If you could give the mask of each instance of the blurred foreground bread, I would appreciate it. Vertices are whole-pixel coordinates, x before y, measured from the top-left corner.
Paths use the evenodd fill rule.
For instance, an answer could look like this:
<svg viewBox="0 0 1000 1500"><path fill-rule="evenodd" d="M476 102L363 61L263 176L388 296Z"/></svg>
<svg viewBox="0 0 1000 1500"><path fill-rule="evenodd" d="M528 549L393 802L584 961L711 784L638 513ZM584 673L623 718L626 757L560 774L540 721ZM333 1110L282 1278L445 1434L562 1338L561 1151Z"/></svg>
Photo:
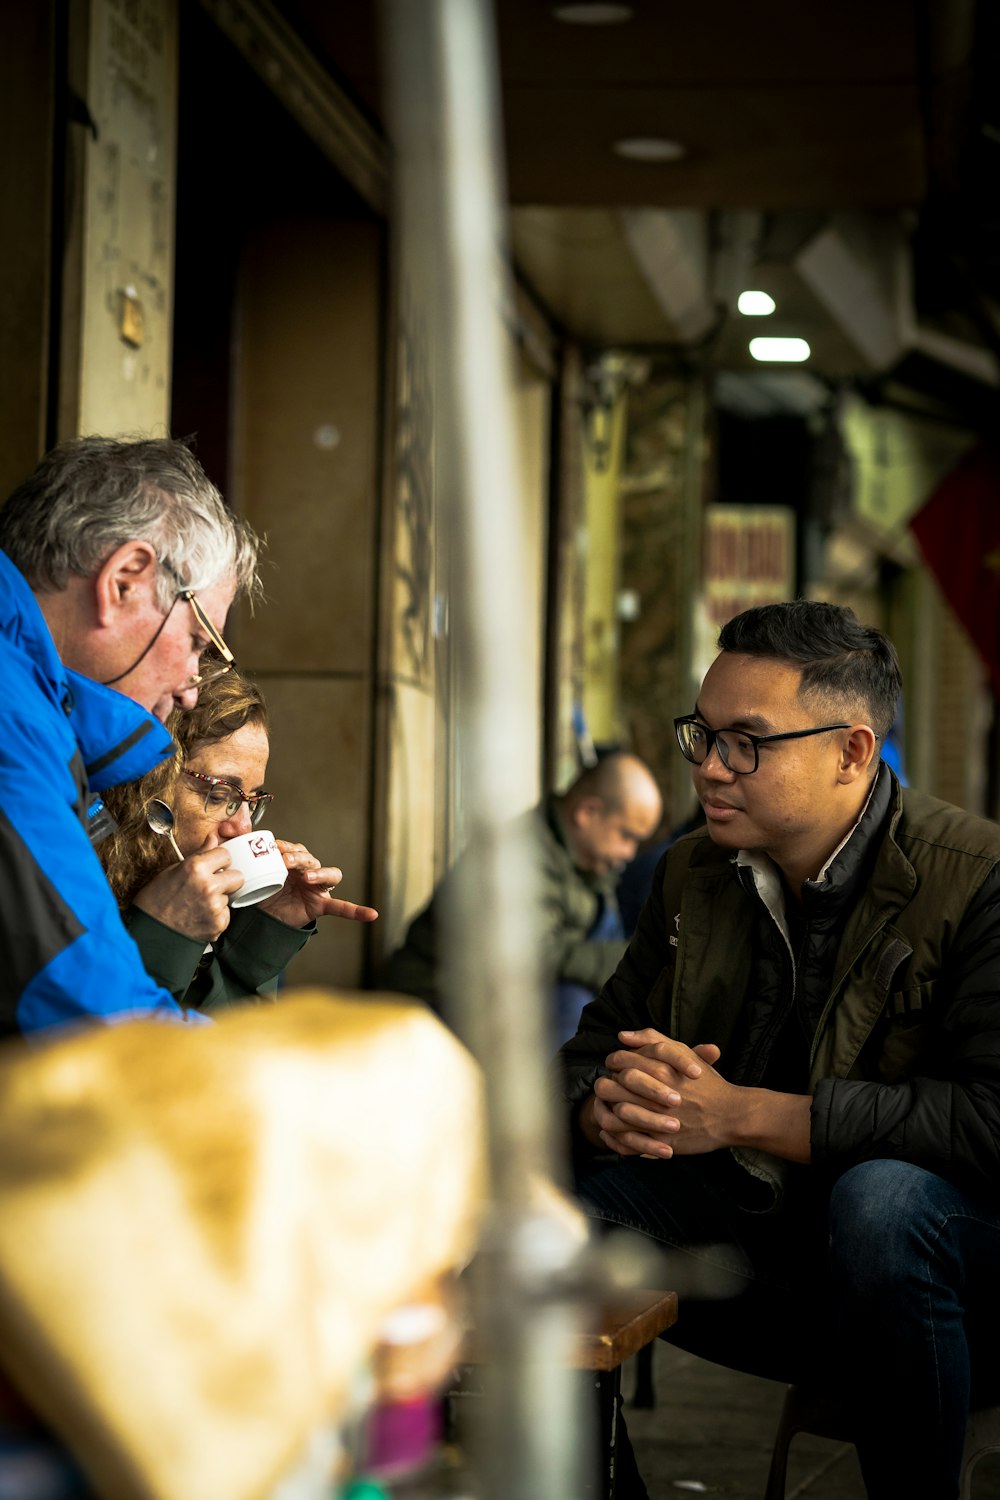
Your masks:
<svg viewBox="0 0 1000 1500"><path fill-rule="evenodd" d="M255 1500L268 1494L318 1425L337 1416L385 1315L471 1256L485 1186L482 1105L478 1072L468 1053L430 1012L385 996L350 1000L322 991L299 991L273 1007L232 1012L212 1028L136 1022L96 1030L28 1052L17 1045L0 1054L0 1363L35 1408L69 1444L101 1495L117 1500Z"/></svg>

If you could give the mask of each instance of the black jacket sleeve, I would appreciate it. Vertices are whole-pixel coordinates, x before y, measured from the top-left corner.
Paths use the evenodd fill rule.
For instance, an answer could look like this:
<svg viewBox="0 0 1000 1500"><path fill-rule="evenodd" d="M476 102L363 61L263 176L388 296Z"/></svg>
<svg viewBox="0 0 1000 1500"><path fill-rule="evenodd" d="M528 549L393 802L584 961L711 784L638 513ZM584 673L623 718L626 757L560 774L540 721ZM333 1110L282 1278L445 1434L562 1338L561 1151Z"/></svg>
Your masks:
<svg viewBox="0 0 1000 1500"><path fill-rule="evenodd" d="M812 1108L812 1153L814 1162L838 1174L859 1161L878 1158L900 1159L928 1169L970 1191L985 1193L994 1200L1000 1193L1000 869L994 868L966 913L941 976L915 1076L902 1083L887 1084L849 1079L825 1079L817 1085Z"/></svg>

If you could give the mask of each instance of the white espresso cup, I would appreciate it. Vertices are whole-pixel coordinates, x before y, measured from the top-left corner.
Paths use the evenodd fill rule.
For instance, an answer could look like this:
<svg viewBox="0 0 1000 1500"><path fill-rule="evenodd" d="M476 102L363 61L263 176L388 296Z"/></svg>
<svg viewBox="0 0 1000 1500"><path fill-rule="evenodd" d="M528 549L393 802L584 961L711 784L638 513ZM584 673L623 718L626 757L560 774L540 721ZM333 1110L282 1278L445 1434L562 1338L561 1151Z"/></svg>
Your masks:
<svg viewBox="0 0 1000 1500"><path fill-rule="evenodd" d="M267 830L255 829L226 841L222 844L230 854L231 867L243 876L243 885L229 895L229 905L235 909L257 903L277 893L284 885L287 873L283 857L277 846L273 833Z"/></svg>

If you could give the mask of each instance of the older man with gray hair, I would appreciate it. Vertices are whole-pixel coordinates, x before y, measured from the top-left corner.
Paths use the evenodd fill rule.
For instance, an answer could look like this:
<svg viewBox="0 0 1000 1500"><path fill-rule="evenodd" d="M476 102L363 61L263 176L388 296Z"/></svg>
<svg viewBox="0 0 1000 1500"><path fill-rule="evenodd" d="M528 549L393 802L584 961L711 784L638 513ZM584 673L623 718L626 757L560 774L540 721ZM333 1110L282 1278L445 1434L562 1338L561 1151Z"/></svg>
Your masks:
<svg viewBox="0 0 1000 1500"><path fill-rule="evenodd" d="M99 792L112 785L138 778L174 751L163 722L173 707L193 707L202 681L230 667L233 657L222 636L230 604L241 594L258 595L258 540L249 526L231 513L189 449L178 440L89 437L68 441L48 453L0 511L0 662L5 686L0 716L0 921L5 961L0 977L0 1034L33 1031L73 1021L117 1019L151 1013L179 1019L184 1015L170 995L151 981L125 928L90 840L100 832Z"/></svg>

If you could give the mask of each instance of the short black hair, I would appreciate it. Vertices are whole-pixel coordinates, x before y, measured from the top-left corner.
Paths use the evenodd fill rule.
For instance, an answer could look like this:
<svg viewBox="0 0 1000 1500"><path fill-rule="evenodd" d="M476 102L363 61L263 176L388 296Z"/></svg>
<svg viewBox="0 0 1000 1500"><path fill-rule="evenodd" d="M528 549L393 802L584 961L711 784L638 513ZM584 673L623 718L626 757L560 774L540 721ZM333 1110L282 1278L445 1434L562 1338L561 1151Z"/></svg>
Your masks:
<svg viewBox="0 0 1000 1500"><path fill-rule="evenodd" d="M872 729L884 740L895 718L902 679L897 653L891 641L879 629L861 624L850 608L828 602L797 600L748 609L725 624L720 631L718 645L726 652L785 661L801 668L801 691L865 707Z"/></svg>

